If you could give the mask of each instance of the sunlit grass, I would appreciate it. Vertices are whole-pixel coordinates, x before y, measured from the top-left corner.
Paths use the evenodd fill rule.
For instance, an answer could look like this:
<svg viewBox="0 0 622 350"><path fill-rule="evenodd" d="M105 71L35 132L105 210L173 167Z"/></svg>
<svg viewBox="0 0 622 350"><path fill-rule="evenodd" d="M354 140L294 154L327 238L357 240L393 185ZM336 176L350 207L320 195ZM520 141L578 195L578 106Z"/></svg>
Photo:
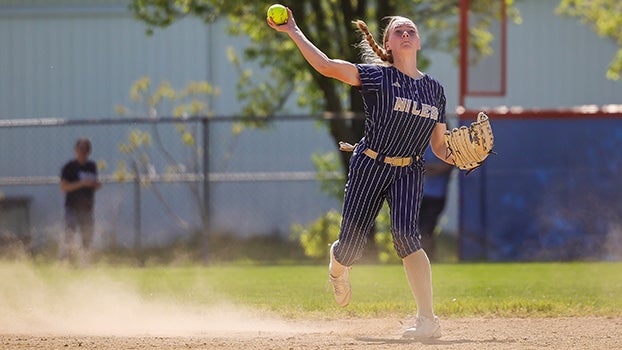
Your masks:
<svg viewBox="0 0 622 350"><path fill-rule="evenodd" d="M83 269L70 268L57 265L37 265L9 263L0 263L0 293L11 284L12 290L19 289L19 283L29 284L20 288L47 288L56 290L68 282L87 284L94 280L105 280L117 283L147 299L169 300L198 307L227 302L275 312L286 317L299 318L409 316L417 311L401 265L355 265L351 273L353 292L351 305L342 309L334 305L331 292L326 292L327 266L250 266L228 265L223 266L151 267L146 268L99 266ZM434 295L436 312L443 317L470 317L474 316L521 317L602 316L618 316L622 314L622 263L567 263L483 264L433 264ZM35 275L36 285L11 275L20 274L19 269Z"/></svg>

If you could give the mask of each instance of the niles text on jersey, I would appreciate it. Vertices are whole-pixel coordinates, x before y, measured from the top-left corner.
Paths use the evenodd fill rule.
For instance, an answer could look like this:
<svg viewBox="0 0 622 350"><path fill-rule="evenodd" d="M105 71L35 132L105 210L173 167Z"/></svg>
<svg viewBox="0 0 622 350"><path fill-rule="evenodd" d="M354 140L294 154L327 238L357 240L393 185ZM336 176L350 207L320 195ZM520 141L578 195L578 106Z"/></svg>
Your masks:
<svg viewBox="0 0 622 350"><path fill-rule="evenodd" d="M423 103L419 103L408 98L395 97L394 111L406 112L426 118L429 118L433 120L438 120L439 112L437 107L433 106ZM422 106L419 109L419 104Z"/></svg>

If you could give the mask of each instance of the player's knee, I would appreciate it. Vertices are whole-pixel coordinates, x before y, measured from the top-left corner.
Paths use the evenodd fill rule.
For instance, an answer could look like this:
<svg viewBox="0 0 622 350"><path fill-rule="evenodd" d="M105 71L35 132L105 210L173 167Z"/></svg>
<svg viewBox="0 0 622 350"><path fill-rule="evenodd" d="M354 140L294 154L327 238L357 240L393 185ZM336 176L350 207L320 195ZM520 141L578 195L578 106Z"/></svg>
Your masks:
<svg viewBox="0 0 622 350"><path fill-rule="evenodd" d="M333 252L336 259L339 263L345 266L351 266L358 260L362 257L365 245L367 238L362 238L358 240L350 240L346 238L339 238L339 244Z"/></svg>
<svg viewBox="0 0 622 350"><path fill-rule="evenodd" d="M398 255L402 259L411 254L416 252L422 248L422 243L421 238L422 238L420 234L417 233L412 235L403 235L400 237L394 237L393 241L395 250Z"/></svg>

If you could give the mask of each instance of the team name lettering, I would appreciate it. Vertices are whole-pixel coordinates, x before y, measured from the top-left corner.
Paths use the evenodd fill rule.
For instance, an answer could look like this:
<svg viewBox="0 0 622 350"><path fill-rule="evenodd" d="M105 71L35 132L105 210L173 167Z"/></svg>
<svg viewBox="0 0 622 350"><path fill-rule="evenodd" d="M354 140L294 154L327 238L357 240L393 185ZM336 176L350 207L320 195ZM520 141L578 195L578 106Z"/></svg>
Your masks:
<svg viewBox="0 0 622 350"><path fill-rule="evenodd" d="M437 107L411 100L406 98L396 97L394 106L393 110L395 111L411 113L413 115L431 119L438 120L439 111ZM422 107L419 109L419 105Z"/></svg>

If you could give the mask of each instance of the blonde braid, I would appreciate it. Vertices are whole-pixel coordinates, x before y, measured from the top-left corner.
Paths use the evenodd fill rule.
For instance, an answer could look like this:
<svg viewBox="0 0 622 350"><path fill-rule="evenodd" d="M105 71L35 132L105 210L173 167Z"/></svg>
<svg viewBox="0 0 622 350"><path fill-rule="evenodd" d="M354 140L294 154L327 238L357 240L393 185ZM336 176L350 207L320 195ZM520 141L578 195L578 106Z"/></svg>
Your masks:
<svg viewBox="0 0 622 350"><path fill-rule="evenodd" d="M392 64L393 62L393 57L391 53L386 51L385 49L377 44L369 30L367 24L361 20L357 20L354 22L363 35L364 37L361 42L358 46L361 50L361 55L364 62L370 63L385 64L385 62Z"/></svg>

